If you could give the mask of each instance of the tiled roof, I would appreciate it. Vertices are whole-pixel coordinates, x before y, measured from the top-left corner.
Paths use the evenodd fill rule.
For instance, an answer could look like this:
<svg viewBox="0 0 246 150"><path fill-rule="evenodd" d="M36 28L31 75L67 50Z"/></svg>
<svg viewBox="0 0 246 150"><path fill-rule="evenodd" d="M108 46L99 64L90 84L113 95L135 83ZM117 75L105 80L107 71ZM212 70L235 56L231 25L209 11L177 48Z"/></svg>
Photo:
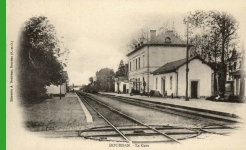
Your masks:
<svg viewBox="0 0 246 150"><path fill-rule="evenodd" d="M175 35L173 32L174 31L168 31L165 33L160 34L152 39L149 43L152 44L162 44L177 45L186 45L186 42L182 40L176 36ZM167 40L165 39L170 38L170 42L165 41Z"/></svg>
<svg viewBox="0 0 246 150"><path fill-rule="evenodd" d="M155 75L158 74L163 74L173 72L175 71L180 67L185 64L186 64L186 58L182 59L175 61L167 63L153 72L151 73ZM206 64L212 68L209 64L206 63L203 59L198 56L193 56L195 57L190 57L188 61L190 62L191 60L195 59L199 59Z"/></svg>
<svg viewBox="0 0 246 150"><path fill-rule="evenodd" d="M186 47L187 45L187 43L186 42L182 40L178 37L174 35L173 31L168 31L165 33L159 34L159 35L154 37L149 41L139 46L134 50L127 54L126 56L128 56L134 53L139 50L148 45L155 46L170 46L175 47L173 46L180 47ZM170 40L169 42L167 38L171 39Z"/></svg>

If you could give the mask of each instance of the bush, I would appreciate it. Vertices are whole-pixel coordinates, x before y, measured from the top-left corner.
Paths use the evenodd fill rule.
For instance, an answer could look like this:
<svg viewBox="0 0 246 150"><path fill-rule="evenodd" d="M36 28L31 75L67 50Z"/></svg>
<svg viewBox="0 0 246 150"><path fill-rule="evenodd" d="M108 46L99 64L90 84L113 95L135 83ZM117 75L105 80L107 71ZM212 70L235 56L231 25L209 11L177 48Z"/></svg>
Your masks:
<svg viewBox="0 0 246 150"><path fill-rule="evenodd" d="M149 94L150 97L162 97L162 95L159 91L153 90L151 90Z"/></svg>
<svg viewBox="0 0 246 150"><path fill-rule="evenodd" d="M99 92L96 90L92 90L91 93L93 94L97 94Z"/></svg>
<svg viewBox="0 0 246 150"><path fill-rule="evenodd" d="M140 91L138 90L132 89L130 95L131 93L135 95L139 95L140 93Z"/></svg>

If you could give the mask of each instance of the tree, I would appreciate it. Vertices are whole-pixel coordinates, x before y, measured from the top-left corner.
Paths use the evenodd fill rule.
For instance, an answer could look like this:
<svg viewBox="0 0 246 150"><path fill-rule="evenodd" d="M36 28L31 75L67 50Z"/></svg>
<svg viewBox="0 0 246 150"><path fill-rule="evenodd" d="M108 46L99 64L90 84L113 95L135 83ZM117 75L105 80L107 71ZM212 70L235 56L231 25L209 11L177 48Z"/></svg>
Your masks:
<svg viewBox="0 0 246 150"><path fill-rule="evenodd" d="M174 22L172 22L172 24L168 21L164 21L162 25L158 27L157 34L159 35L160 34L164 34L168 31L173 31L174 36L180 38L180 36L176 30L176 27Z"/></svg>
<svg viewBox="0 0 246 150"><path fill-rule="evenodd" d="M134 50L136 46L142 42L144 43L145 42L149 40L150 33L149 28L142 28L136 35L132 36L132 37L128 43L127 43L126 47L128 51L130 51Z"/></svg>
<svg viewBox="0 0 246 150"><path fill-rule="evenodd" d="M193 29L198 29L196 28L202 29L200 35L204 34L206 29L206 34L207 36L201 39L207 38L207 45L209 45L206 49L202 49L204 48L204 43L201 43L196 45L200 45L201 49L204 50L207 55L211 57L214 57L216 63L217 63L215 58L220 57L220 62L221 66L219 71L221 72L221 76L220 80L221 84L221 88L220 90L221 92L225 92L226 75L227 69L226 64L229 59L232 49L237 44L237 40L238 36L237 34L238 24L234 17L230 14L225 12L211 11L206 12L204 11L195 11L194 13L190 13L190 14L186 19L185 17L185 22L187 21L192 25ZM211 62L212 58L210 58Z"/></svg>
<svg viewBox="0 0 246 150"><path fill-rule="evenodd" d="M89 78L90 84L93 84L93 80L94 82L93 77L91 77Z"/></svg>
<svg viewBox="0 0 246 150"><path fill-rule="evenodd" d="M86 91L87 87L87 85L83 84L80 89L81 92L81 90Z"/></svg>
<svg viewBox="0 0 246 150"><path fill-rule="evenodd" d="M127 75L128 70L127 70L126 66L123 61L124 60L121 60L119 65L118 69L115 74L115 77L120 77L118 76L126 77Z"/></svg>
<svg viewBox="0 0 246 150"><path fill-rule="evenodd" d="M108 68L103 68L96 72L96 79L97 77L96 85L98 90L111 91L114 89L114 78L115 74L113 70Z"/></svg>
<svg viewBox="0 0 246 150"><path fill-rule="evenodd" d="M138 33L137 33L133 36L132 37L128 43L127 43L126 47L128 51L131 51L135 49L135 47L142 43L144 44L145 43L150 40L150 28L148 27L144 27L146 28L141 28ZM165 21L158 27L157 32L157 34L163 34L167 32L168 30L172 30L173 31L175 36L178 37L180 37L176 31L175 24L173 21L171 25L169 22L170 21Z"/></svg>
<svg viewBox="0 0 246 150"><path fill-rule="evenodd" d="M19 87L20 96L21 96L23 100L30 101L40 100L41 97L45 95L46 91L45 87L51 84L58 85L62 84L64 81L62 73L63 69L62 62L58 61L59 55L59 51L60 51L58 43L60 42L56 36L56 32L54 27L45 16L41 16L39 17L34 17L27 21L24 25L21 30L20 42L18 60L18 67L17 71L18 75Z"/></svg>

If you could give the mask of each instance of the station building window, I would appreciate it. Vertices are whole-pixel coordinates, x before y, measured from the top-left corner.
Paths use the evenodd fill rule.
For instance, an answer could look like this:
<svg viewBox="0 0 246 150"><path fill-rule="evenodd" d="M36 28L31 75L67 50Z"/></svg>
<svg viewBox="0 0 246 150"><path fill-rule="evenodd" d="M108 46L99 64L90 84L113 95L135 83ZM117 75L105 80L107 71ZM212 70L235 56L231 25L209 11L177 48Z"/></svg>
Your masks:
<svg viewBox="0 0 246 150"><path fill-rule="evenodd" d="M136 58L136 71L137 69L137 64L138 66L137 60Z"/></svg>
<svg viewBox="0 0 246 150"><path fill-rule="evenodd" d="M130 72L131 70L131 60L130 62Z"/></svg>
<svg viewBox="0 0 246 150"><path fill-rule="evenodd" d="M138 67L140 70L140 56L139 59L139 67Z"/></svg>
<svg viewBox="0 0 246 150"><path fill-rule="evenodd" d="M133 70L135 70L135 66L134 63L135 65L135 60L133 60L133 68L132 66Z"/></svg>
<svg viewBox="0 0 246 150"><path fill-rule="evenodd" d="M145 64L144 63L144 59L145 55L143 53L143 66L142 66L143 68Z"/></svg>
<svg viewBox="0 0 246 150"><path fill-rule="evenodd" d="M172 89L172 76L170 76L170 89Z"/></svg>
<svg viewBox="0 0 246 150"><path fill-rule="evenodd" d="M156 90L158 86L158 78L156 78Z"/></svg>

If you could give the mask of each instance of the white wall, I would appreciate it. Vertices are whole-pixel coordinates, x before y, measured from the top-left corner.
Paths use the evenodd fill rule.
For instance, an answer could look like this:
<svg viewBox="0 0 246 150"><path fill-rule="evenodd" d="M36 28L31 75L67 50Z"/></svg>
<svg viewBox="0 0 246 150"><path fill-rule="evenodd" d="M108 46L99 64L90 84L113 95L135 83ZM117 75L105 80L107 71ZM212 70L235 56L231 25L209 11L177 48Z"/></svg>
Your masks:
<svg viewBox="0 0 246 150"><path fill-rule="evenodd" d="M241 88L240 90L241 86L241 81L242 83L241 78L242 77L233 79L234 83L233 81L234 86L233 84L234 88L234 93L232 94L236 95L240 95ZM245 91L246 94L246 88L244 89ZM243 79L246 81L246 78Z"/></svg>
<svg viewBox="0 0 246 150"><path fill-rule="evenodd" d="M50 94L60 94L60 86L50 85L51 86L46 86L47 92L45 93ZM61 85L61 94L66 94L66 83L63 83L63 85Z"/></svg>
<svg viewBox="0 0 246 150"><path fill-rule="evenodd" d="M153 85L152 89L155 90L159 91L162 94L164 94L162 88L162 78L165 78L165 90L167 91L167 95L169 96L173 93L174 96L176 96L177 80L176 76L177 78L177 76L175 72L170 73L157 75L153 75ZM170 82L170 78L172 75L172 88ZM156 88L156 78L158 78L157 89Z"/></svg>
<svg viewBox="0 0 246 150"><path fill-rule="evenodd" d="M119 89L122 93L123 91L123 85L126 84L126 92L128 90L129 92L129 83L121 82L119 86Z"/></svg>
<svg viewBox="0 0 246 150"><path fill-rule="evenodd" d="M188 86L188 94L190 98L191 92L191 81L198 81L198 97L203 96L211 96L212 92L211 94L212 88L211 90L212 82L212 75L213 71L208 65L204 64L198 59L193 59L189 64ZM186 84L186 65L182 65L178 70L179 77L178 78L178 95L181 96L185 96Z"/></svg>
<svg viewBox="0 0 246 150"><path fill-rule="evenodd" d="M185 58L186 54L186 47L177 47L159 46L149 46L149 71L150 73L154 71L168 62L169 62ZM144 47L128 57L129 61L129 66L131 61L131 72L130 69L130 65L129 68L129 80L134 78L136 79L140 78L141 83L142 81L143 76L145 78L146 86L146 93L149 85L149 91L153 89L154 84L153 79L153 74L149 74L149 81L148 78L148 51L148 46ZM137 70L135 66L136 62L136 58L138 62L138 60L139 56L140 58L140 69L138 66ZM132 87L132 84L131 83L129 89L133 88ZM143 84L141 87L143 88Z"/></svg>
<svg viewBox="0 0 246 150"><path fill-rule="evenodd" d="M114 87L115 91L116 93L118 89L117 88L117 82L115 82L115 89Z"/></svg>
<svg viewBox="0 0 246 150"><path fill-rule="evenodd" d="M144 76L146 83L147 81L147 57L148 59L147 52L147 46L144 47L128 57L129 63L128 61L129 65L129 81L134 78L135 79L140 79L140 82L143 82L143 78ZM137 68L136 70L135 64L136 58L138 62L140 57L140 69L139 66ZM129 92L130 94L131 89L133 86L132 82L131 84L130 82L128 86ZM143 83L140 88L140 89L143 88ZM130 69L130 61L131 63L131 72ZM146 86L146 90L147 92L147 88ZM139 65L139 62L138 63Z"/></svg>
<svg viewBox="0 0 246 150"><path fill-rule="evenodd" d="M123 91L123 85L126 84L126 93L128 89L129 92L129 83L125 82L122 82L122 80L119 84L119 89L122 93ZM118 91L117 86L117 82L115 82L115 92L118 92L117 89Z"/></svg>
<svg viewBox="0 0 246 150"><path fill-rule="evenodd" d="M139 71L139 69L143 69L144 68L147 66L147 55L146 57L147 53L147 46L144 47L136 52L132 54L128 57L129 71L129 73L135 73ZM136 58L138 62L137 65L137 70L136 67ZM140 59L140 68L139 67L139 57ZM130 66L130 61L131 63L131 67ZM131 69L131 70L130 72L130 67Z"/></svg>

